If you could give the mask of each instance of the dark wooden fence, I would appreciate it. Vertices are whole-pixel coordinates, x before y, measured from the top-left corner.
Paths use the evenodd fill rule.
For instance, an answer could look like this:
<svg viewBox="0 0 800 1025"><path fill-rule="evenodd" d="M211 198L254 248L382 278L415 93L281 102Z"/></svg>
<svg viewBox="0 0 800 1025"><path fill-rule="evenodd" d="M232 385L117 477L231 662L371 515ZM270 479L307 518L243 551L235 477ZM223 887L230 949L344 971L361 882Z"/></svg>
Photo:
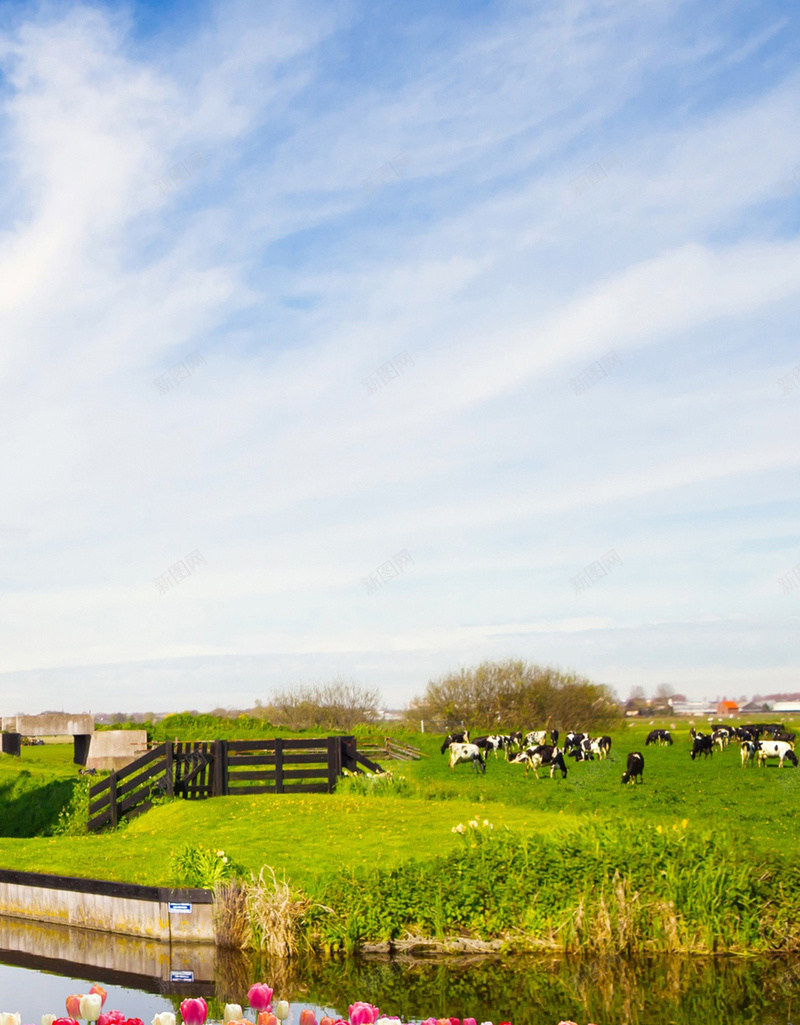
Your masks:
<svg viewBox="0 0 800 1025"><path fill-rule="evenodd" d="M89 792L89 831L116 825L122 817L131 818L149 809L157 795L176 796L191 800L228 795L333 792L343 769L353 772L362 771L362 767L374 772L383 771L380 765L358 750L355 738L338 736L314 739L287 739L164 743L92 786Z"/></svg>

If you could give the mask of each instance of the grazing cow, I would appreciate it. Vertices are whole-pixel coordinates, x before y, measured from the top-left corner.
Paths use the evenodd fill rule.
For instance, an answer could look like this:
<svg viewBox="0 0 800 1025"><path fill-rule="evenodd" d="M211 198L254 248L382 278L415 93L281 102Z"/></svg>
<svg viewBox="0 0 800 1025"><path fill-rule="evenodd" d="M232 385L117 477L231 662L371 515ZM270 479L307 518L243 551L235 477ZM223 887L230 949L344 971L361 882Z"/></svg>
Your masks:
<svg viewBox="0 0 800 1025"><path fill-rule="evenodd" d="M531 767L538 780L538 770L539 765L550 766L550 775L552 779L557 768L562 772L562 778L566 778L568 770L563 757L563 753L559 748L552 745L538 745L534 748L528 747L511 759L511 763L525 764L526 778Z"/></svg>
<svg viewBox="0 0 800 1025"><path fill-rule="evenodd" d="M653 744L666 744L672 746L673 740L669 731L665 729L653 729L648 735L646 739L646 746Z"/></svg>
<svg viewBox="0 0 800 1025"><path fill-rule="evenodd" d="M796 737L796 733L786 732L782 732L773 736L773 739L777 741L784 741L790 744L794 748Z"/></svg>
<svg viewBox="0 0 800 1025"><path fill-rule="evenodd" d="M762 740L759 744L757 755L758 764L762 767L766 767L767 758L779 758L779 768L782 768L784 760L788 759L796 768L798 764L798 759L791 747L786 741Z"/></svg>
<svg viewBox="0 0 800 1025"><path fill-rule="evenodd" d="M760 747L760 742L753 740L746 740L741 743L741 764L743 768L749 764L753 764L758 750Z"/></svg>
<svg viewBox="0 0 800 1025"><path fill-rule="evenodd" d="M494 752L495 759L496 759L498 750L502 749L507 752L510 738L506 735L492 735L476 738L471 742L482 748L486 753L490 750Z"/></svg>
<svg viewBox="0 0 800 1025"><path fill-rule="evenodd" d="M644 758L640 752L630 752L627 757L627 767L622 776L622 783L636 782L637 778L639 783L643 783Z"/></svg>
<svg viewBox="0 0 800 1025"><path fill-rule="evenodd" d="M713 756L713 745L711 736L698 733L694 739L691 754L692 761L702 753L705 757Z"/></svg>
<svg viewBox="0 0 800 1025"><path fill-rule="evenodd" d="M483 751L477 744L469 743L459 743L455 742L450 744L450 763L451 771L454 771L455 765L464 762L471 762L473 770L485 773L486 769L485 758Z"/></svg>
<svg viewBox="0 0 800 1025"><path fill-rule="evenodd" d="M607 735L590 740L590 753L601 759L605 759L609 755L611 744L611 738Z"/></svg>
<svg viewBox="0 0 800 1025"><path fill-rule="evenodd" d="M565 751L573 747L579 746L584 739L588 738L588 733L569 731L565 738L564 745Z"/></svg>
<svg viewBox="0 0 800 1025"><path fill-rule="evenodd" d="M512 746L517 748L518 751L523 749L523 736L521 732L517 731L511 733L509 736L509 750Z"/></svg>
<svg viewBox="0 0 800 1025"><path fill-rule="evenodd" d="M726 747L729 741L729 735L727 730L715 730L711 736L712 744L718 744L721 752Z"/></svg>
<svg viewBox="0 0 800 1025"><path fill-rule="evenodd" d="M464 730L452 733L445 737L444 741L441 747L441 754L445 754L449 747L453 743L469 743L469 729L464 729Z"/></svg>
<svg viewBox="0 0 800 1025"><path fill-rule="evenodd" d="M524 748L533 747L545 744L547 737L547 730L540 730L538 731L532 731L528 732L524 739L523 744Z"/></svg>

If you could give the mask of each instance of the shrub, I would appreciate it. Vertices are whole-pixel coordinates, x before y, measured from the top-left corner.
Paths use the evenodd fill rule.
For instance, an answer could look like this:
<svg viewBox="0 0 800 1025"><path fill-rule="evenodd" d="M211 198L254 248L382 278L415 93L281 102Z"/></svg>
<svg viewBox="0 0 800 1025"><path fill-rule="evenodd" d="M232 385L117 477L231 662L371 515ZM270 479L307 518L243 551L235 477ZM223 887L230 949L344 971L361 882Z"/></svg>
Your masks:
<svg viewBox="0 0 800 1025"><path fill-rule="evenodd" d="M183 886L214 889L221 881L241 878L244 872L244 868L231 860L223 850L206 848L200 845L188 844L172 854L173 871L179 885Z"/></svg>

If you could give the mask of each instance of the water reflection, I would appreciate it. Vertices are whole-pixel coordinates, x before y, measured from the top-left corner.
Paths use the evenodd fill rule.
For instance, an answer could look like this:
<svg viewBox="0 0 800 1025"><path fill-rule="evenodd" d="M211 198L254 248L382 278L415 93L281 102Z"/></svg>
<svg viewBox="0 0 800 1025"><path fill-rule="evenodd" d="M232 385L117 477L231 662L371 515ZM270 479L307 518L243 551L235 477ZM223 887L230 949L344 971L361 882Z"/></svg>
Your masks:
<svg viewBox="0 0 800 1025"><path fill-rule="evenodd" d="M20 1010L24 1022L38 1021L42 1013L63 1011L66 994L86 991L94 980L109 988L107 1007L117 1007L148 1022L157 1011L178 1006L185 995L204 995L209 1002L211 1017L221 1017L225 1002L245 1003L250 983L263 979L293 1005L289 1025L296 1025L302 1006L340 1015L356 999L370 1000L386 1012L410 1022L428 1016L474 1017L479 1021L511 1021L518 1025L554 1025L563 1019L612 1025L695 1025L699 1022L736 1025L786 1025L800 1010L800 963L799 959L659 957L637 962L614 956L601 958L521 957L465 957L445 959L379 958L356 960L301 959L294 962L274 962L198 945L174 947L131 938L0 919L0 1010Z"/></svg>

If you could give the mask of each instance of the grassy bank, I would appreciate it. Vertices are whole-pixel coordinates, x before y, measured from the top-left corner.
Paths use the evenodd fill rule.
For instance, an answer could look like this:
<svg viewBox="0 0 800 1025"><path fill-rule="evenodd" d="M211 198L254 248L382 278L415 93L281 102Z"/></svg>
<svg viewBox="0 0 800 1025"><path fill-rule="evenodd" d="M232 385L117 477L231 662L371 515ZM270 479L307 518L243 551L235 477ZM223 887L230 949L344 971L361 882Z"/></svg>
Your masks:
<svg viewBox="0 0 800 1025"><path fill-rule="evenodd" d="M614 731L611 760L569 764L568 779L526 779L523 769L490 756L485 777L460 765L453 774L439 750L441 738L416 734L403 735L430 755L416 763L392 763L395 784L345 783L337 794L228 797L200 802L170 801L116 830L93 836L25 835L4 825L25 823L25 807L38 809L40 834L59 832L58 801L72 793L77 775L69 748L25 748L22 761L0 757L0 866L162 885L185 883L172 854L192 845L222 850L248 873L270 864L294 886L334 912L306 916L306 928L328 949L353 949L364 941L396 941L407 935L500 938L514 947L688 950L797 950L800 940L794 931L800 775L794 768L742 769L736 747L692 763L686 724L679 724L674 747L644 747L652 723L637 723ZM645 752L645 785L623 787L619 781L628 750ZM486 819L495 827L488 838L466 841L452 827Z"/></svg>

